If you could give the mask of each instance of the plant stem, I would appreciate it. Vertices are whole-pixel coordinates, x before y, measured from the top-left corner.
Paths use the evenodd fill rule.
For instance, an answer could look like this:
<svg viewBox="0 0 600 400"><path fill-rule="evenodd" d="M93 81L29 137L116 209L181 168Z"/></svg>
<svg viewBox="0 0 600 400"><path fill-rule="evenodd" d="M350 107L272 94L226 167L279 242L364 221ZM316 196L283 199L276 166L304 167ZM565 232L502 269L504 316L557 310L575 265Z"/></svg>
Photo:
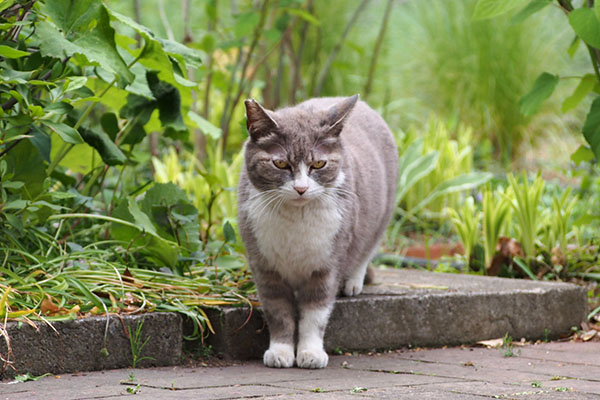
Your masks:
<svg viewBox="0 0 600 400"><path fill-rule="evenodd" d="M289 100L289 104L295 104L296 100L296 93L301 80L300 72L303 54L306 42L306 37L309 25L308 21L304 21L301 29L300 36L300 41L297 53L292 59L294 68L292 76L292 80L290 89ZM313 13L313 0L308 0L307 7L308 12L311 14Z"/></svg>
<svg viewBox="0 0 600 400"><path fill-rule="evenodd" d="M225 150L227 142L229 127L235 108L245 89L245 77L249 64L263 31L265 25L266 17L270 1L271 0L264 0L261 11L259 23L255 30L253 38L242 68L240 76L240 81L237 93L230 107L228 115L227 114L225 125L221 127L223 128L222 145L222 149Z"/></svg>
<svg viewBox="0 0 600 400"><path fill-rule="evenodd" d="M388 21L391 13L394 0L388 0L386 7L384 12L383 19L377 39L371 60L369 68L367 81L365 85L364 91L364 95L365 99L368 97L371 91L372 83L376 67L377 60L380 52L387 27Z"/></svg>
<svg viewBox="0 0 600 400"><path fill-rule="evenodd" d="M344 42L351 29L357 21L358 17L365 7L370 0L362 0L358 7L354 12L351 18L347 24L343 33L338 42L329 56L324 67L321 70L319 74L316 86L313 93L314 96L318 96L320 95L326 78L332 65Z"/></svg>

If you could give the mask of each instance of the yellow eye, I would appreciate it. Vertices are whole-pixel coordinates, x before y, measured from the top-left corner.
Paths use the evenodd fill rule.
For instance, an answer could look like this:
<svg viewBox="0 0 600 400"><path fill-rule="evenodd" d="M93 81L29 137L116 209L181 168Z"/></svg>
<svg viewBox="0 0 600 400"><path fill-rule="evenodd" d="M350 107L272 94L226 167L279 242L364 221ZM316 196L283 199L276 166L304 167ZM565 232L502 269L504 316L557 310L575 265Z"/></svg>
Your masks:
<svg viewBox="0 0 600 400"><path fill-rule="evenodd" d="M273 162L276 167L280 169L284 169L288 167L288 163L286 161L278 159L273 160Z"/></svg>
<svg viewBox="0 0 600 400"><path fill-rule="evenodd" d="M319 169L323 168L326 164L326 161L322 160L318 160L320 161L317 161L312 164L312 168L315 169Z"/></svg>

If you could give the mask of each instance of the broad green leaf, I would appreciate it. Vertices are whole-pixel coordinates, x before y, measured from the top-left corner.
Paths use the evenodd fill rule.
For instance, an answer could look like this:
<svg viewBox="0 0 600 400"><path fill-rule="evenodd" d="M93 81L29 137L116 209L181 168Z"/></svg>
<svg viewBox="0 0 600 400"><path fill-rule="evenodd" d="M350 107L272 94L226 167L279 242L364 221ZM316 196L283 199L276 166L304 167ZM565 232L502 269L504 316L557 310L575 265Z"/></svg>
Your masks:
<svg viewBox="0 0 600 400"><path fill-rule="evenodd" d="M565 99L562 105L561 110L563 113L575 108L585 97L589 93L593 90L597 80L595 76L591 74L586 74L580 81L578 85L572 94L572 95Z"/></svg>
<svg viewBox="0 0 600 400"><path fill-rule="evenodd" d="M150 233L156 236L158 235L155 228L150 219L148 215L141 210L137 202L134 198L129 198L128 203L128 209L130 213L133 218L136 225L140 227L144 231Z"/></svg>
<svg viewBox="0 0 600 400"><path fill-rule="evenodd" d="M63 92L68 92L76 90L84 86L87 82L88 78L84 76L76 76L68 78L66 87Z"/></svg>
<svg viewBox="0 0 600 400"><path fill-rule="evenodd" d="M475 172L464 174L447 180L442 182L432 190L428 196L419 203L412 209L408 211L412 214L414 214L436 198L452 193L468 190L479 186L485 183L491 179L493 175L491 173Z"/></svg>
<svg viewBox="0 0 600 400"><path fill-rule="evenodd" d="M35 32L35 36L39 43L42 55L62 58L79 54L83 56L92 63L96 63L119 77L120 83L124 86L132 82L134 77L116 49L115 38L115 32L110 25L109 15L102 1L98 0L53 0L42 4L41 8L44 13L49 16L53 23L44 21L38 23Z"/></svg>
<svg viewBox="0 0 600 400"><path fill-rule="evenodd" d="M234 230L229 221L226 221L224 225L223 226L223 232L225 239L226 243L232 243L232 244L236 242L236 235Z"/></svg>
<svg viewBox="0 0 600 400"><path fill-rule="evenodd" d="M571 26L579 37L585 42L591 46L596 48L600 48L600 21L596 16L594 10L584 7L573 10L569 14L568 18Z"/></svg>
<svg viewBox="0 0 600 400"><path fill-rule="evenodd" d="M590 110L586 118L582 131L584 136L596 158L596 160L600 160L600 95L593 102Z"/></svg>
<svg viewBox="0 0 600 400"><path fill-rule="evenodd" d="M40 154L46 162L50 162L51 144L51 140L49 136L35 125L32 125L32 136L30 139L31 143L37 148Z"/></svg>
<svg viewBox="0 0 600 400"><path fill-rule="evenodd" d="M85 142L96 150L100 155L105 164L110 166L119 165L123 165L127 160L127 158L119 148L109 137L105 132L84 128L79 130L82 137Z"/></svg>
<svg viewBox="0 0 600 400"><path fill-rule="evenodd" d="M156 105L159 111L159 116L162 126L166 128L165 135L176 138L180 137L181 132L187 134L187 128L183 121L181 110L181 98L176 87L166 82L160 80L157 73L153 71L148 71L146 75L149 87L156 100Z"/></svg>
<svg viewBox="0 0 600 400"><path fill-rule="evenodd" d="M578 149L570 156L571 160L578 166L579 166L581 162L589 162L593 160L594 158L594 154L589 147L582 145L580 145Z"/></svg>
<svg viewBox="0 0 600 400"><path fill-rule="evenodd" d="M221 137L222 133L221 128L217 127L207 120L192 110L190 110L187 115L191 120L202 132L204 134L209 136L215 140L217 140Z"/></svg>
<svg viewBox="0 0 600 400"><path fill-rule="evenodd" d="M238 257L230 255L222 255L224 256L219 256L216 260L216 264L218 268L225 269L236 269L240 268L244 266L244 264Z"/></svg>
<svg viewBox="0 0 600 400"><path fill-rule="evenodd" d="M46 174L44 160L37 149L33 145L30 140L22 140L3 157L7 164L7 171L13 174L12 181L17 181L25 183L21 189L22 197L26 199L30 199L34 198L43 191L43 183L46 178Z"/></svg>
<svg viewBox="0 0 600 400"><path fill-rule="evenodd" d="M30 53L25 51L20 50L4 45L0 45L0 57L8 58L13 59L19 58L30 55Z"/></svg>
<svg viewBox="0 0 600 400"><path fill-rule="evenodd" d="M117 116L114 113L108 112L104 113L100 119L100 123L103 130L110 138L114 142L118 133L120 129L119 128Z"/></svg>
<svg viewBox="0 0 600 400"><path fill-rule="evenodd" d="M551 4L553 0L532 0L531 2L514 16L512 17L511 21L513 24L517 24L521 23L534 14Z"/></svg>
<svg viewBox="0 0 600 400"><path fill-rule="evenodd" d="M51 121L46 120L42 120L41 123L49 128L53 131L57 133L65 142L75 144L81 144L85 142L77 130L63 123L58 123Z"/></svg>
<svg viewBox="0 0 600 400"><path fill-rule="evenodd" d="M252 34L254 30L257 26L260 20L260 14L254 10L250 12L244 13L238 15L234 24L233 27L234 34L236 38L242 38Z"/></svg>
<svg viewBox="0 0 600 400"><path fill-rule="evenodd" d="M490 18L498 16L514 9L524 4L526 0L479 0L476 5L473 16L473 20L478 20Z"/></svg>
<svg viewBox="0 0 600 400"><path fill-rule="evenodd" d="M421 179L429 174L436 166L439 158L439 152L434 151L425 155L419 156L413 162L406 166L406 168L400 171L400 176L398 185L399 189L396 195L396 204L400 203L408 191Z"/></svg>
<svg viewBox="0 0 600 400"><path fill-rule="evenodd" d="M544 72L535 81L532 90L520 99L520 110L523 115L528 116L535 114L539 109L544 101L551 96L558 82L559 78L557 75L554 75Z"/></svg>
<svg viewBox="0 0 600 400"><path fill-rule="evenodd" d="M596 17L600 22L600 2L596 2L598 1L594 2L594 12L596 16Z"/></svg>

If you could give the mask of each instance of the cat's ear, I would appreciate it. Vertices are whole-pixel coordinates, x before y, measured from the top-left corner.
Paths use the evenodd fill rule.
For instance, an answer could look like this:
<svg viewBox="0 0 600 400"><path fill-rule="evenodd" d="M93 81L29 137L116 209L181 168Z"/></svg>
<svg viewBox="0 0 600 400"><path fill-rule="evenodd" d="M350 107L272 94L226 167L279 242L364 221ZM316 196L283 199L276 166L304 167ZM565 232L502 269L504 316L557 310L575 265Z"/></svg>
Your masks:
<svg viewBox="0 0 600 400"><path fill-rule="evenodd" d="M247 124L248 131L252 140L257 140L262 137L270 134L278 128L278 124L260 104L253 99L248 99L244 102L246 110Z"/></svg>
<svg viewBox="0 0 600 400"><path fill-rule="evenodd" d="M350 113L359 99L359 95L356 94L333 105L326 110L326 125L329 125L329 129L328 134L334 136L338 136L341 132L344 125L344 121Z"/></svg>

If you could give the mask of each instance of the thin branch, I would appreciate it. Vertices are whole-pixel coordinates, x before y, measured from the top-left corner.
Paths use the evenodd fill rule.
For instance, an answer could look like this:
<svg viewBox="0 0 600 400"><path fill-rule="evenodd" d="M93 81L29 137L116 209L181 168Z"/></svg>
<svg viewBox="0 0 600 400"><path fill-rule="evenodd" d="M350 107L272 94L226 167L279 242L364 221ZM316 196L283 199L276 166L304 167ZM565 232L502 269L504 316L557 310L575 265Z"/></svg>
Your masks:
<svg viewBox="0 0 600 400"><path fill-rule="evenodd" d="M158 6L160 18L167 35L168 39L172 41L175 41L175 36L169 23L166 13L165 13L163 0L158 0Z"/></svg>
<svg viewBox="0 0 600 400"><path fill-rule="evenodd" d="M356 22L361 12L362 12L369 0L362 0L358 7L354 12L339 40L327 60L325 65L320 72L318 76L318 80L313 95L315 96L319 96L322 90L323 85L330 69L345 40L351 29Z"/></svg>
<svg viewBox="0 0 600 400"><path fill-rule="evenodd" d="M193 40L190 27L190 15L191 17L190 6L191 0L182 0L182 8L184 23L184 34L183 43L191 43Z"/></svg>
<svg viewBox="0 0 600 400"><path fill-rule="evenodd" d="M140 0L133 0L134 14L134 19L137 23L141 23L141 15L140 4ZM141 38L140 34L136 32L136 41L138 42L138 46L141 42Z"/></svg>
<svg viewBox="0 0 600 400"><path fill-rule="evenodd" d="M380 52L385 34L387 27L389 17L391 13L394 0L388 0L384 13L383 19L377 39L371 60L369 68L367 81L365 85L364 92L364 96L366 100L371 91L373 79L376 67L377 60Z"/></svg>
<svg viewBox="0 0 600 400"><path fill-rule="evenodd" d="M0 157L4 156L6 154L12 150L17 145L24 139L22 138L17 140L16 140L10 145L1 152L0 153ZM31 132L31 129L29 129L29 131L27 133Z"/></svg>
<svg viewBox="0 0 600 400"><path fill-rule="evenodd" d="M293 71L291 84L289 96L289 104L296 104L296 93L300 84L301 75L300 74L302 60L303 54L305 48L307 32L308 31L309 23L308 21L304 21L301 29L300 36L300 41L297 53L292 59L293 61ZM308 0L307 7L308 12L312 15L314 10L313 0Z"/></svg>
<svg viewBox="0 0 600 400"><path fill-rule="evenodd" d="M251 59L264 29L266 18L270 0L264 0L261 11L260 19L257 27L255 30L252 42L248 51L241 71L239 87L236 95L232 103L224 125L222 126L223 132L222 141L223 151L226 147L229 127L235 108L241 97L244 91L245 77Z"/></svg>

